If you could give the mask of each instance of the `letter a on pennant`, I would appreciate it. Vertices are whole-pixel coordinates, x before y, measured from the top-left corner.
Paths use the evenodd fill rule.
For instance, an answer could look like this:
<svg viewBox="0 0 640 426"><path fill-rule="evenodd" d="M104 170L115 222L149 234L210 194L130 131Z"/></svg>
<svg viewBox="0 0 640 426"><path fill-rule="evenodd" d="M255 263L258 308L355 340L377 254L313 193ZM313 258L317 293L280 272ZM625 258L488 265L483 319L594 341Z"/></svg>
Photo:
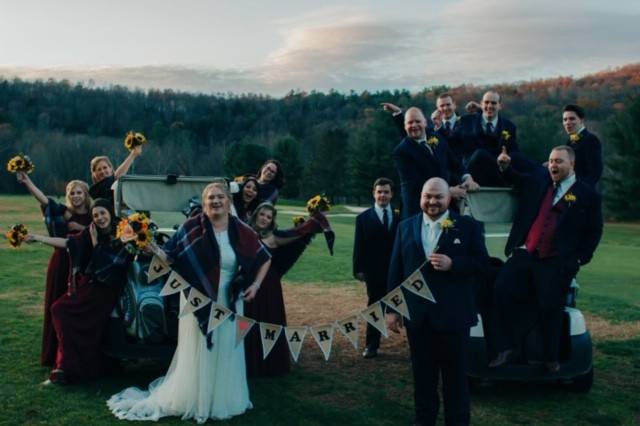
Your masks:
<svg viewBox="0 0 640 426"><path fill-rule="evenodd" d="M383 336L388 337L384 315L380 302L376 302L376 303L370 306L366 309L361 312L361 315L364 319L366 321L380 331Z"/></svg>
<svg viewBox="0 0 640 426"><path fill-rule="evenodd" d="M311 333L314 338L320 347L324 355L325 361L328 361L330 356L334 332L334 328L332 324L320 326L315 327L311 327Z"/></svg>
<svg viewBox="0 0 640 426"><path fill-rule="evenodd" d="M187 298L187 302L182 310L179 315L179 317L192 313L208 305L211 301L211 299L196 289L192 287Z"/></svg>
<svg viewBox="0 0 640 426"><path fill-rule="evenodd" d="M175 271L172 271L160 293L161 296L167 296L181 291L186 289L190 287L190 284L181 276Z"/></svg>
<svg viewBox="0 0 640 426"><path fill-rule="evenodd" d="M385 304L399 313L409 320L410 320L409 311L401 287L397 287L381 299Z"/></svg>
<svg viewBox="0 0 640 426"><path fill-rule="evenodd" d="M255 320L242 316L236 314L235 318L236 324L236 334L235 345L236 347L241 342L251 329L256 322Z"/></svg>
<svg viewBox="0 0 640 426"><path fill-rule="evenodd" d="M212 303L209 319L207 333L211 332L221 325L232 313L232 311L225 307L216 303Z"/></svg>
<svg viewBox="0 0 640 426"><path fill-rule="evenodd" d="M436 303L436 301L423 275L419 269L411 274L406 280L401 283L402 286L413 293L421 297Z"/></svg>
<svg viewBox="0 0 640 426"><path fill-rule="evenodd" d="M147 282L150 283L156 279L170 272L171 270L170 266L161 260L158 256L154 256L150 264L147 274Z"/></svg>
<svg viewBox="0 0 640 426"><path fill-rule="evenodd" d="M263 353L263 359L267 359L266 358L272 349L281 333L283 328L281 325L260 322L260 331Z"/></svg>
<svg viewBox="0 0 640 426"><path fill-rule="evenodd" d="M358 350L359 324L358 318L357 314L352 316L336 321L337 328L341 331L344 336L350 341L356 350Z"/></svg>
<svg viewBox="0 0 640 426"><path fill-rule="evenodd" d="M296 363L297 363L304 339L308 330L307 326L294 326L290 327L285 327L284 330L288 345L293 358Z"/></svg>

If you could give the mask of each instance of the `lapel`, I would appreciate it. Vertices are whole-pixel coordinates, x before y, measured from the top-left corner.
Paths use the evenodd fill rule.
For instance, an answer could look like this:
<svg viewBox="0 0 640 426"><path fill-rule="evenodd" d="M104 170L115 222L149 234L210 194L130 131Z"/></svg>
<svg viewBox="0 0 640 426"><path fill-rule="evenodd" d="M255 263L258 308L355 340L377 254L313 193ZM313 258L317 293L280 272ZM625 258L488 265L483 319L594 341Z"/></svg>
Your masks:
<svg viewBox="0 0 640 426"><path fill-rule="evenodd" d="M427 147L420 144L409 138L406 139L408 146L412 153L411 157L417 161L425 165L425 163L437 164L437 159L434 154L433 156ZM427 138L430 136L427 134Z"/></svg>
<svg viewBox="0 0 640 426"><path fill-rule="evenodd" d="M569 211L574 207L572 204L576 204L579 200L581 195L580 192L580 188L577 180L568 190L558 202L555 207L559 208L561 210L561 214L558 219L558 223L560 223L566 218ZM566 195L570 193L576 196L576 201L570 203L565 200Z"/></svg>
<svg viewBox="0 0 640 426"><path fill-rule="evenodd" d="M449 210L449 219L453 221L454 223L453 229L443 230L442 231L439 238L437 243L438 253L444 254L448 253L454 236L453 234L457 234L457 226L459 217L456 213Z"/></svg>
<svg viewBox="0 0 640 426"><path fill-rule="evenodd" d="M424 250L421 237L422 237L422 230L423 214L421 211L418 215L414 216L412 226L413 236L414 242L416 245L416 250L419 260L420 265L425 261L426 257Z"/></svg>

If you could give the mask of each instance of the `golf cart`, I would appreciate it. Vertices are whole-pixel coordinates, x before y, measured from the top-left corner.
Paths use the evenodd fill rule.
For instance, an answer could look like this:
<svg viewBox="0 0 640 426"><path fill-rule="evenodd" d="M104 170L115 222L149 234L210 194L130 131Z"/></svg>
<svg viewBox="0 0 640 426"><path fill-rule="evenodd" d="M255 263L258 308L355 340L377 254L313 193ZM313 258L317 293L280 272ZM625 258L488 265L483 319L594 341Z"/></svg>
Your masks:
<svg viewBox="0 0 640 426"><path fill-rule="evenodd" d="M167 278L167 274L148 283L147 272L151 260L150 256L139 254L128 271L127 282L108 323L104 346L107 355L118 360L151 359L170 361L176 346L179 306L178 294L164 297L159 294ZM211 177L194 177L125 175L119 179L114 189L115 214L121 218L137 211L145 211L158 227L156 238L158 245L166 241L185 220L190 200L195 197L199 198L204 187L211 181Z"/></svg>
<svg viewBox="0 0 640 426"><path fill-rule="evenodd" d="M512 363L496 368L488 368L488 363L496 355L490 337L491 307L495 278L503 262L500 258L492 257L489 277L482 283L478 283L476 297L479 312L477 325L470 330L470 358L471 362L469 375L472 380L509 381L525 381L561 383L578 392L589 392L593 382L592 345L590 334L586 327L584 316L576 307L576 298L579 287L574 277L569 290L564 311L560 349L560 370L555 373L546 372L543 368L543 355L540 332L535 306L523 307L523 319L514 325L520 337L518 344L521 348L519 357ZM487 245L491 248L502 250L516 211L516 199L510 188L483 188L478 192L469 194L462 208L463 213L469 215L485 223ZM498 237L503 244L496 244Z"/></svg>

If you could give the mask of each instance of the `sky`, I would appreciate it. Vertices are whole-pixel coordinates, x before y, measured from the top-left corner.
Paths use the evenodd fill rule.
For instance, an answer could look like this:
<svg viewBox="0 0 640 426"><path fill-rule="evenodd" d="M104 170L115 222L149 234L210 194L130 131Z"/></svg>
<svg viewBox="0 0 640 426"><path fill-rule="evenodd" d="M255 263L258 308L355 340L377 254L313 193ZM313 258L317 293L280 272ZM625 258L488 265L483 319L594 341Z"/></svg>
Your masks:
<svg viewBox="0 0 640 426"><path fill-rule="evenodd" d="M579 76L640 61L640 1L534 0L359 1L326 1L289 0L271 1L183 0L0 0L0 76L30 79L64 79L99 85L118 84L141 89L155 88L208 93L260 93L278 97L292 90L306 91L407 89L415 91L433 85L490 84L563 76Z"/></svg>

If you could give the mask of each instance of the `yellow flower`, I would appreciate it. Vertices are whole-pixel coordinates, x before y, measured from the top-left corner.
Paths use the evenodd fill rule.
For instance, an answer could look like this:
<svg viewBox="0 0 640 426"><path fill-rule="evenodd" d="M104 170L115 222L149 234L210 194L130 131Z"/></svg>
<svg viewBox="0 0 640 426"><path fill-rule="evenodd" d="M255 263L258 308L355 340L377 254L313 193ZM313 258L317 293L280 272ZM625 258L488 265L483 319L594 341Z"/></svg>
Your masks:
<svg viewBox="0 0 640 426"><path fill-rule="evenodd" d="M22 224L18 224L12 226L5 234L6 237L10 245L15 248L19 247L24 240L28 232L27 228Z"/></svg>
<svg viewBox="0 0 640 426"><path fill-rule="evenodd" d="M124 146L130 151L137 147L147 143L146 137L141 133L137 132L129 131L125 137Z"/></svg>
<svg viewBox="0 0 640 426"><path fill-rule="evenodd" d="M505 130L503 130L501 134L503 140L507 141L508 140L511 138L511 135L509 131Z"/></svg>
<svg viewBox="0 0 640 426"><path fill-rule="evenodd" d="M292 218L292 219L294 226L297 227L304 223L305 221L304 217L302 216L296 216Z"/></svg>
<svg viewBox="0 0 640 426"><path fill-rule="evenodd" d="M34 166L31 160L28 156L21 154L11 158L7 164L7 171L12 172L10 173L23 172L30 173L34 170Z"/></svg>
<svg viewBox="0 0 640 426"><path fill-rule="evenodd" d="M441 226L442 230L447 231L450 229L454 229L453 228L455 224L455 221L451 219L447 218L448 219L444 219L441 223Z"/></svg>
<svg viewBox="0 0 640 426"><path fill-rule="evenodd" d="M437 137L433 136L429 138L428 137L427 142L426 140L427 144L433 147L438 145L439 141L439 140Z"/></svg>
<svg viewBox="0 0 640 426"><path fill-rule="evenodd" d="M581 136L579 134L575 133L571 133L569 137L570 141L574 143L576 143L580 141L581 140Z"/></svg>
<svg viewBox="0 0 640 426"><path fill-rule="evenodd" d="M321 195L317 195L309 199L307 203L307 210L309 214L313 214L318 211L329 211L331 206L327 198Z"/></svg>
<svg viewBox="0 0 640 426"><path fill-rule="evenodd" d="M566 202L571 203L576 202L577 198L573 193L569 192L568 192L563 197Z"/></svg>

